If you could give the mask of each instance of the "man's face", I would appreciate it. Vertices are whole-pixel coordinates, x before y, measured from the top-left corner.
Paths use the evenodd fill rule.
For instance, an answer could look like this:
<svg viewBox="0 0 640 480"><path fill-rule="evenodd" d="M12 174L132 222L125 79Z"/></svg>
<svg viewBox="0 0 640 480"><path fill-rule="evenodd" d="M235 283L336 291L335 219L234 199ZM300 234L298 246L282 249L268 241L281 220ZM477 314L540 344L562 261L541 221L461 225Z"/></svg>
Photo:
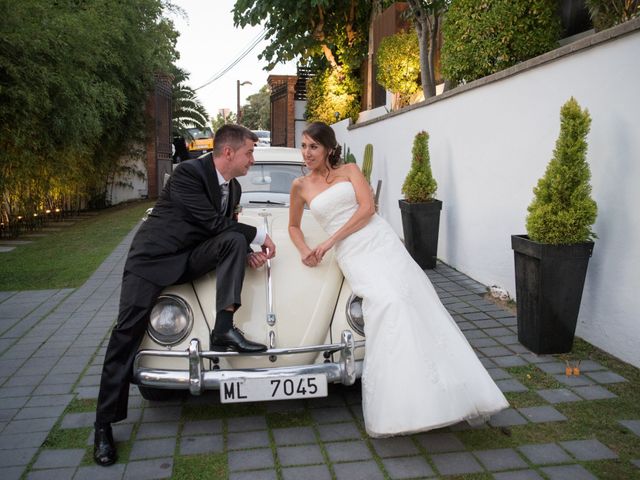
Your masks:
<svg viewBox="0 0 640 480"><path fill-rule="evenodd" d="M249 169L255 162L253 154L254 152L254 144L252 140L247 139L242 146L235 150L232 150L231 157L229 162L230 172L233 177L243 176L247 174Z"/></svg>

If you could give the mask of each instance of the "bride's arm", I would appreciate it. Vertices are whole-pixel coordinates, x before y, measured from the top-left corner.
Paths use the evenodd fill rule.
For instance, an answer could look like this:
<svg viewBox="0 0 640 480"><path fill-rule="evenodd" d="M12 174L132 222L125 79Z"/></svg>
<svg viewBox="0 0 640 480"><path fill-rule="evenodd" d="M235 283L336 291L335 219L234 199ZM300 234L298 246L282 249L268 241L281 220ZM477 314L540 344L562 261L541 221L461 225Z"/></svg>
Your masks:
<svg viewBox="0 0 640 480"><path fill-rule="evenodd" d="M358 208L347 222L328 239L319 245L314 250L315 255L320 262L325 253L335 245L335 243L347 237L367 225L371 218L375 213L375 206L370 186L356 164L348 164L342 167L347 177L352 184L355 191Z"/></svg>
<svg viewBox="0 0 640 480"><path fill-rule="evenodd" d="M288 226L289 235L292 241L301 254L301 259L304 264L308 266L316 266L319 262L311 249L306 243L304 239L304 235L300 227L305 202L301 193L302 187L298 178L292 184L290 195L289 222L289 228Z"/></svg>

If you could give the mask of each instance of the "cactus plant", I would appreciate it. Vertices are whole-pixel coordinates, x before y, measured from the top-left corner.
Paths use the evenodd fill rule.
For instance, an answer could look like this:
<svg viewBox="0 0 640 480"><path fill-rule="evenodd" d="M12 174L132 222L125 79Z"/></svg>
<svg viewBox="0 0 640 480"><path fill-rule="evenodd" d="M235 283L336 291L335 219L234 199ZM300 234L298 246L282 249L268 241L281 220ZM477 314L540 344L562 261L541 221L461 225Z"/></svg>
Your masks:
<svg viewBox="0 0 640 480"><path fill-rule="evenodd" d="M349 147L345 144L343 149L344 155L344 162L345 164L352 163L356 163L356 159L354 155L351 152Z"/></svg>
<svg viewBox="0 0 640 480"><path fill-rule="evenodd" d="M373 148L372 144L368 144L365 146L362 169L362 172L368 182L370 183L370 179L372 170L373 158Z"/></svg>

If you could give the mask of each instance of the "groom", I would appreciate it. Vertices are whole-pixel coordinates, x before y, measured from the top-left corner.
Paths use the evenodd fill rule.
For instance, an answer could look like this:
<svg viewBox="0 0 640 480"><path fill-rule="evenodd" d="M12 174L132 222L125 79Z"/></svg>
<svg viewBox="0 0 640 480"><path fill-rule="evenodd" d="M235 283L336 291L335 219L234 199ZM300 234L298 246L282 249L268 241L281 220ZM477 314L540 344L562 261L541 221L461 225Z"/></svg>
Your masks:
<svg viewBox="0 0 640 480"><path fill-rule="evenodd" d="M225 125L215 133L213 153L178 164L153 209L134 237L124 269L118 319L112 332L105 356L97 405L94 444L94 461L101 466L112 465L117 459L111 424L127 417L129 383L132 378L133 361L147 327L150 313L159 294L168 285L189 282L215 269L217 278L216 305L216 319L210 342L211 348L232 349L241 352L257 352L266 350L266 346L246 339L233 324L233 314L241 306L241 293L246 265L257 269L275 255L276 247L264 229L240 223L233 216L241 195L241 187L235 177L244 176L254 163L253 150L258 138L253 132L239 125ZM252 252L250 244L261 245L261 252Z"/></svg>

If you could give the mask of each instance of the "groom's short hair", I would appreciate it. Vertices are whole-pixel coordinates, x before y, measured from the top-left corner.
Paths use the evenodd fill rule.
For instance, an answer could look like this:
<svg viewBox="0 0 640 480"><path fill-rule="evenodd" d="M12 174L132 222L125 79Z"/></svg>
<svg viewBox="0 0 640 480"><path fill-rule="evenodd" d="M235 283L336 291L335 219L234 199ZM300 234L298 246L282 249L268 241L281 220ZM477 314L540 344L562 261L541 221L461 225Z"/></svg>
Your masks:
<svg viewBox="0 0 640 480"><path fill-rule="evenodd" d="M258 142L258 136L253 132L244 126L231 124L227 124L219 128L216 132L214 138L214 147L213 151L214 157L222 154L222 150L224 146L229 146L234 149L240 148L246 140L250 140L255 143Z"/></svg>

